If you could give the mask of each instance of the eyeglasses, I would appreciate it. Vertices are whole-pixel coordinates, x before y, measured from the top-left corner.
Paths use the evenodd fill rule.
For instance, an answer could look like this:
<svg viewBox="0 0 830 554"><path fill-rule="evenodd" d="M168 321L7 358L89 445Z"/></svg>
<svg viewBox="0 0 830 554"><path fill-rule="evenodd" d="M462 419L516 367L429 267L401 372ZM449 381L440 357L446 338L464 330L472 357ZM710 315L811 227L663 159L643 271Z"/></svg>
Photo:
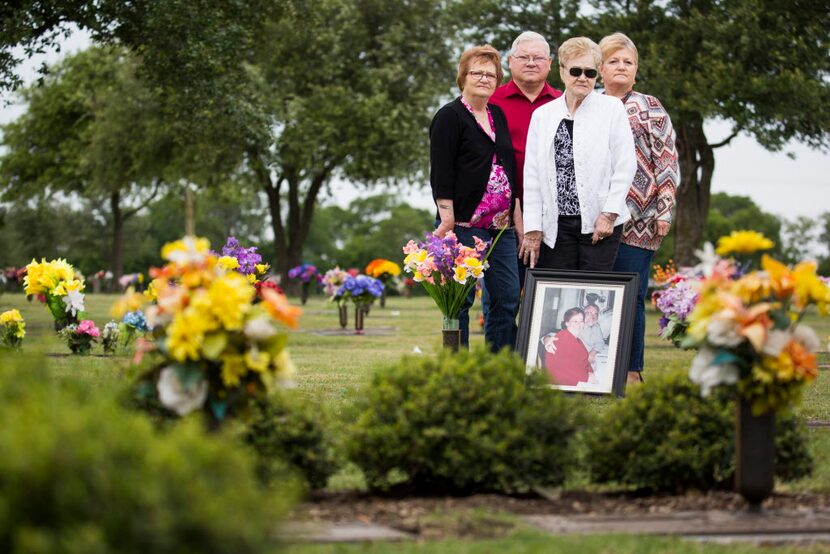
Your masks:
<svg viewBox="0 0 830 554"><path fill-rule="evenodd" d="M489 72L473 70L466 73L478 81L484 80L485 78L495 80L497 76L496 74Z"/></svg>
<svg viewBox="0 0 830 554"><path fill-rule="evenodd" d="M580 77L584 73L587 79L591 79L596 78L598 74L597 69L589 68L571 67L568 71L569 74L574 77Z"/></svg>
<svg viewBox="0 0 830 554"><path fill-rule="evenodd" d="M531 62L535 64L540 64L546 61L550 61L550 57L543 57L522 55L518 56L511 56L525 65L529 65Z"/></svg>

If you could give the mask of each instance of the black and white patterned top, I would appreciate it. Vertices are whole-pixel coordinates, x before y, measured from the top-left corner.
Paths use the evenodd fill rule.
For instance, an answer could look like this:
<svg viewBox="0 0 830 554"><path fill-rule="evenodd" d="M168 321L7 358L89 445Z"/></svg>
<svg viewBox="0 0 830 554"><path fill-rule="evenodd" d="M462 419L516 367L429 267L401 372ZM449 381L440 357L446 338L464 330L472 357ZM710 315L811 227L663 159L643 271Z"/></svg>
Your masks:
<svg viewBox="0 0 830 554"><path fill-rule="evenodd" d="M575 176L573 150L573 119L562 119L554 139L554 158L556 166L557 184L557 199L559 215L570 216L580 215L580 211Z"/></svg>

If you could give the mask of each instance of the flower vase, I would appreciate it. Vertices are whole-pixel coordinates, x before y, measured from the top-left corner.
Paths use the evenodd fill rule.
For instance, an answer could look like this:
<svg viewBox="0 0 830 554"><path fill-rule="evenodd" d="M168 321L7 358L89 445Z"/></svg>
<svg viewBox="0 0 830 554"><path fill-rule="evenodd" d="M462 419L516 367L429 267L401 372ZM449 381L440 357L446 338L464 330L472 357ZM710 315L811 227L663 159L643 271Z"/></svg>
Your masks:
<svg viewBox="0 0 830 554"><path fill-rule="evenodd" d="M308 299L310 286L310 282L303 282L301 288L301 304L304 305L306 304Z"/></svg>
<svg viewBox="0 0 830 554"><path fill-rule="evenodd" d="M748 512L753 513L761 513L761 502L771 495L774 485L775 441L775 412L771 410L761 415L753 415L750 400L739 398L737 404L735 443L736 459L735 484L737 490L748 503Z"/></svg>
<svg viewBox="0 0 830 554"><path fill-rule="evenodd" d="M340 303L338 307L339 317L339 322L342 329L345 329L348 324L348 314L347 305L344 303Z"/></svg>
<svg viewBox="0 0 830 554"><path fill-rule="evenodd" d="M365 309L363 305L359 303L355 305L355 333L360 335L364 334L364 325Z"/></svg>
<svg viewBox="0 0 830 554"><path fill-rule="evenodd" d="M452 352L458 352L460 347L460 325L458 319L445 316L443 320L442 332L443 338L443 347Z"/></svg>

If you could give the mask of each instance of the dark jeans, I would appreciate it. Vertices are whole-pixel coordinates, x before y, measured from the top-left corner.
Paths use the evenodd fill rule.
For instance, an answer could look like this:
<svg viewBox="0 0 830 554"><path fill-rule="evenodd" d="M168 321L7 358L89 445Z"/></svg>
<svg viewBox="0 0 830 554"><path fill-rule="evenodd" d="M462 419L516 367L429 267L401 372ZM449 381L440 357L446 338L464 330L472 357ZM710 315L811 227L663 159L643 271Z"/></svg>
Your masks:
<svg viewBox="0 0 830 554"><path fill-rule="evenodd" d="M514 229L506 229L488 258L489 267L484 273L484 285L488 293L487 314L485 318L485 339L494 353L505 347L514 348L516 335L516 320L519 304L519 279L516 262L517 250ZM466 246L474 246L474 235L485 241L492 241L498 234L498 230L491 230L456 226L454 230L459 241ZM464 301L459 318L461 333L461 344L469 345L469 309L474 302L475 292L474 288Z"/></svg>
<svg viewBox="0 0 830 554"><path fill-rule="evenodd" d="M537 267L551 269L603 271L611 271L620 241L623 225L617 225L612 234L592 245L592 234L581 234L581 216L559 216L556 243L553 249L542 243Z"/></svg>
<svg viewBox="0 0 830 554"><path fill-rule="evenodd" d="M644 367L644 345L646 321L645 312L645 297L647 292L651 263L654 253L653 251L620 243L617 255L613 268L614 272L627 272L639 274L639 283L633 333L629 371L641 372Z"/></svg>
<svg viewBox="0 0 830 554"><path fill-rule="evenodd" d="M489 307L489 294L486 285L482 284L482 288L481 303L483 316L486 322ZM520 294L524 286L525 278L525 273L528 268L521 259L517 257L517 268L519 280L519 286ZM518 249L518 236L517 238L517 251Z"/></svg>

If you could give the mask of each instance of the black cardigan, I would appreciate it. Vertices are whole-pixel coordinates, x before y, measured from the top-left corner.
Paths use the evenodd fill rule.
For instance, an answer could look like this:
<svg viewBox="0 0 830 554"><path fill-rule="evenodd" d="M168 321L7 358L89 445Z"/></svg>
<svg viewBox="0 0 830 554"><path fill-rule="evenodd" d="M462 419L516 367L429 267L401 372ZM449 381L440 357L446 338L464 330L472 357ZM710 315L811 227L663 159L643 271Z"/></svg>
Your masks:
<svg viewBox="0 0 830 554"><path fill-rule="evenodd" d="M501 108L493 104L488 104L492 114L496 135L495 144L478 125L474 117L463 104L460 97L440 108L434 117L430 126L430 181L434 199L443 198L453 199L455 222L468 222L483 198L490 175L493 153L497 154L498 163L503 167L509 180L512 193L511 204L511 218L516 199L516 167L515 156L505 116Z"/></svg>

